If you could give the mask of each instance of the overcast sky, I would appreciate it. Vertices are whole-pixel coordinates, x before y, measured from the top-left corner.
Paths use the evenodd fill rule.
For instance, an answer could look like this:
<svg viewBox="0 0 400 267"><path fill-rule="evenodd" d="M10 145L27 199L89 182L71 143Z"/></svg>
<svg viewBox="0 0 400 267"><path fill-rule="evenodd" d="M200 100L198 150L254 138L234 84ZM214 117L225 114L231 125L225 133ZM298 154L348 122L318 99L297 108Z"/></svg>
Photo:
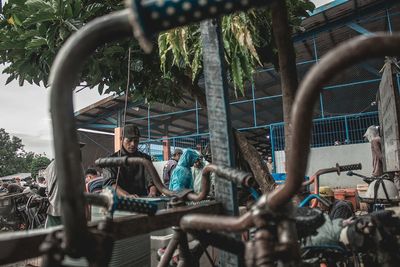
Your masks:
<svg viewBox="0 0 400 267"><path fill-rule="evenodd" d="M49 89L32 85L26 83L21 88L15 80L6 86L5 83L8 75L1 74L5 66L0 65L0 128L4 128L7 132L22 139L23 143L27 151L33 151L37 153L46 153L51 159L53 156L51 126L49 112ZM105 96L99 96L96 90L85 90L75 95L74 100L75 110L78 110L99 100ZM333 0L313 0L317 7Z"/></svg>
<svg viewBox="0 0 400 267"><path fill-rule="evenodd" d="M45 88L32 85L25 83L23 87L18 86L18 82L14 81L7 85L5 83L8 75L0 74L0 124L0 128L4 128L7 132L22 139L23 143L27 151L33 151L37 153L46 153L49 157L53 156L52 148L51 126L49 110L49 94L50 90ZM99 95L96 90L84 90L76 95L75 93L74 100L75 110L80 109L104 97ZM1 73L5 66L0 66L0 73Z"/></svg>

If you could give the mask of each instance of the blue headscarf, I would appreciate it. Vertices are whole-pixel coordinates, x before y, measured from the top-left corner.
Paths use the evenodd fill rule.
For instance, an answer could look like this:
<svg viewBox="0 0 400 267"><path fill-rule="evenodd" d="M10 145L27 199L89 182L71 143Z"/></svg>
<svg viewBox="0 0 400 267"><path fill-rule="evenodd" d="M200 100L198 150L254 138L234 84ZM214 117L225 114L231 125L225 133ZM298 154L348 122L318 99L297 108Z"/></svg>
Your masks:
<svg viewBox="0 0 400 267"><path fill-rule="evenodd" d="M182 155L179 160L175 169L173 170L170 181L169 189L173 191L179 191L185 189L193 189L193 179L191 171L191 168L194 164L200 157L200 156L196 151L191 149L187 149Z"/></svg>

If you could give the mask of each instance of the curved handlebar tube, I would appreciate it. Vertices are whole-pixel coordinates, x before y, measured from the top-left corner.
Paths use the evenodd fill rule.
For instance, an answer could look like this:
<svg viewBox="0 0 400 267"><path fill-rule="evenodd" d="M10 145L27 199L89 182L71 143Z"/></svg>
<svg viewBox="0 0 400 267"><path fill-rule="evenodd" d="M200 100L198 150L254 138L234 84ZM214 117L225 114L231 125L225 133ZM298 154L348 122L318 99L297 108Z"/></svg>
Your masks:
<svg viewBox="0 0 400 267"><path fill-rule="evenodd" d="M189 232L194 231L206 231L210 230L214 231L231 232L240 232L246 230L254 225L252 218L252 213L248 212L243 215L239 217L225 216L216 216L196 215L187 215L182 218L180 223L180 227L185 231Z"/></svg>
<svg viewBox="0 0 400 267"><path fill-rule="evenodd" d="M114 40L131 37L132 31L128 16L143 14L143 18L138 19L133 16L136 36L141 29L143 36L150 36L154 34L143 25L149 17L155 18L154 13L148 11L157 3L167 3L163 7L167 15L171 14L170 6L180 4L185 12L192 8L195 2L175 0L161 1L137 1L133 2L133 12L127 9L95 19L87 24L81 29L70 37L60 50L56 57L51 70L49 82L51 86L51 101L50 106L54 138L55 157L57 164L57 171L63 212L62 216L65 232L64 244L68 254L75 257L84 256L88 253L90 239L86 224L84 207L85 201L83 191L83 174L80 165L80 156L73 109L73 102L72 93L78 81L79 74L86 59L101 45ZM222 8L220 1L213 1L204 14L197 13L193 10L193 16L187 21L182 21L181 16L177 16L180 25L195 21L195 17L199 20L252 7L259 5L264 5L270 1L263 0L234 0L231 7L225 1ZM177 26L170 17L168 23L153 23L153 25L162 25L164 29ZM198 1L200 6L205 1ZM190 3L190 7L186 3Z"/></svg>
<svg viewBox="0 0 400 267"><path fill-rule="evenodd" d="M357 170L361 169L362 167L361 163L356 164L344 165L340 165L336 162L336 167L321 169L316 172L308 181L304 181L301 186L307 186L313 183L314 183L314 194L319 196L319 176L325 174L335 172L336 172L339 176L342 171L346 171ZM321 198L318 197L312 204L311 207L313 208L317 207L318 201L321 201ZM305 205L305 204L309 202L303 203L303 202L301 203Z"/></svg>
<svg viewBox="0 0 400 267"><path fill-rule="evenodd" d="M337 173L339 176L341 172L345 171L358 170L362 169L362 164L360 163L356 164L344 165L339 165L337 162L336 167L321 169L316 172L308 181L304 181L302 184L302 186L306 186L311 184L315 182L315 180L319 178L319 176L325 174L334 172L338 172Z"/></svg>
<svg viewBox="0 0 400 267"><path fill-rule="evenodd" d="M147 52L151 52L152 46L151 40L152 36L160 32L192 23L224 15L229 13L233 13L240 10L243 11L255 7L265 6L272 2L271 0L231 0L227 1L215 0L159 0L155 1L151 0L126 0L126 5L130 10L130 20L134 29L134 34L143 49Z"/></svg>
<svg viewBox="0 0 400 267"><path fill-rule="evenodd" d="M291 181L297 181L305 175L310 147L310 139L312 122L313 108L324 85L334 77L338 72L367 59L386 56L393 56L400 55L400 35L392 35L378 34L370 37L362 36L345 42L329 52L309 71L300 86L295 99L292 111L292 147L288 159L288 174L287 179ZM270 195L270 202L271 208L275 208L288 201L288 198L293 194L294 186L290 186Z"/></svg>
<svg viewBox="0 0 400 267"><path fill-rule="evenodd" d="M383 56L391 56L400 55L400 35L394 35L376 34L378 35L368 37L362 36L344 43L333 50L323 57L317 66L314 66L303 81L297 94L292 111L293 134L292 135L292 147L288 159L288 173L286 182L283 186L272 192L269 196L263 195L256 205L261 208L266 206L272 211L278 211L279 208L288 203L292 196L296 194L301 185L306 170L310 143L310 139L313 109L312 108L316 102L323 85L331 79L338 72L365 59ZM232 226L232 231L241 230L245 228L244 224L252 225L252 214L248 212L240 218L231 218L229 222L223 228L215 225L216 221L222 222L222 217L215 217L213 221L211 216L185 216L181 221L181 227L185 229L202 230L209 230L213 229L223 231L228 231ZM341 170L343 171L349 168L357 168L362 166L357 164L351 167L346 166ZM336 167L331 170L336 171L341 169ZM239 225L243 223L243 228Z"/></svg>
<svg viewBox="0 0 400 267"><path fill-rule="evenodd" d="M218 176L234 183L239 184L246 187L250 187L255 185L255 181L252 175L249 173L234 169L229 167L223 166L218 166L213 164L209 164L203 169L203 173L202 174L204 180L204 176L208 176L211 172L213 172Z"/></svg>
<svg viewBox="0 0 400 267"><path fill-rule="evenodd" d="M101 158L95 161L95 164L100 167L108 167L127 166L137 164L143 165L148 173L152 177L154 184L161 193L167 196L176 196L177 192L171 191L165 187L161 180L161 179L152 163L148 160L144 158L134 157L128 157L126 156L124 157Z"/></svg>
<svg viewBox="0 0 400 267"><path fill-rule="evenodd" d="M132 36L131 27L128 20L128 11L124 10L94 20L90 22L77 32L70 37L60 50L52 66L50 77L51 91L51 101L50 106L54 138L54 143L58 182L61 189L60 192L63 212L62 216L65 232L65 241L66 249L71 255L78 256L84 255L88 249L89 238L86 223L84 207L85 202L83 193L84 189L82 169L80 163L80 155L73 109L73 98L72 93L77 83L80 71L85 61L95 50L99 46L107 42Z"/></svg>

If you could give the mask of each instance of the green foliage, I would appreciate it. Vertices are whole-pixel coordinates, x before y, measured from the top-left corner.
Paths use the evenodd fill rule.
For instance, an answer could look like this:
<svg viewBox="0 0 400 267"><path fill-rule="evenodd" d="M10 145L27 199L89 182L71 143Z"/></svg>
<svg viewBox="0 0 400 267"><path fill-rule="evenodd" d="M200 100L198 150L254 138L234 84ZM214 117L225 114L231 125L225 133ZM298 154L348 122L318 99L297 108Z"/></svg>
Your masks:
<svg viewBox="0 0 400 267"><path fill-rule="evenodd" d="M30 165L30 171L32 178L37 178L39 171L44 169L49 165L51 161L47 157L40 155L35 155Z"/></svg>
<svg viewBox="0 0 400 267"><path fill-rule="evenodd" d="M237 91L244 92L244 85L246 81L252 81L253 73L255 69L272 62L278 70L277 51L272 34L271 15L269 9L258 10L251 10L245 13L236 13L228 16L224 16L221 21L225 59L228 67L229 75L231 81L235 89L235 94ZM177 67L191 77L193 81L196 81L201 73L202 67L202 59L201 55L202 51L198 24L171 30L160 34L158 39L159 51L161 61L161 65L164 75L169 75L168 71L173 67ZM302 0L287 0L290 25L294 31L300 30L300 25L303 17L307 17L309 11L314 9L314 4Z"/></svg>
<svg viewBox="0 0 400 267"><path fill-rule="evenodd" d="M46 162L50 162L51 161L42 155L38 155L32 152L28 152L24 150L24 145L22 144L22 140L17 137L13 136L12 137L2 128L0 128L0 177L22 172L31 172L31 170L36 168L37 165L43 167Z"/></svg>
<svg viewBox="0 0 400 267"><path fill-rule="evenodd" d="M23 147L21 139L14 137L10 137L8 133L4 129L0 129L0 176L4 176L19 172L18 169L22 162L20 154L22 151Z"/></svg>
<svg viewBox="0 0 400 267"><path fill-rule="evenodd" d="M131 60L129 77L130 83L129 92L135 100L143 99L149 102L157 101L169 104L175 104L180 101L183 93L182 75L188 76L195 84L202 72L202 53L199 25L191 25L160 34L157 41L159 49L149 56L144 54L134 39L111 43L98 49L83 68L80 79L80 88L92 88L97 87L100 94L114 92L121 95L126 89L127 79L128 51L131 47ZM3 72L9 76L6 83L17 80L21 86L26 82L47 86L51 65L59 49L69 36L91 20L122 8L122 0L107 0L101 1L83 0L10 0L4 6L3 13L0 17L0 63L9 63ZM235 88L242 92L246 81L251 81L253 70L270 62L277 66L276 50L271 32L271 18L268 10L254 10L246 13L239 13L224 17L222 21L225 53L225 58L229 67L230 78ZM302 17L308 16L306 10L312 10L314 5L303 0L287 0L291 25L295 31L299 27Z"/></svg>
<svg viewBox="0 0 400 267"><path fill-rule="evenodd" d="M0 63L10 63L3 73L9 74L7 84L13 80L18 80L21 86L26 82L38 84L42 84L47 87L51 65L58 51L69 36L91 20L116 10L123 8L122 1L116 0L95 1L91 0L10 0L4 5L3 18L0 17ZM182 92L177 85L177 81L171 77L164 76L159 67L159 59L157 53L150 55L145 55L139 47L138 43L134 38L108 44L96 50L95 54L91 56L84 68L80 78L81 84L78 88L88 87L92 88L97 87L100 94L113 92L120 94L126 91L128 59L128 51L131 47L130 93L137 99L145 99L149 101L162 101L168 103L175 103L180 100Z"/></svg>

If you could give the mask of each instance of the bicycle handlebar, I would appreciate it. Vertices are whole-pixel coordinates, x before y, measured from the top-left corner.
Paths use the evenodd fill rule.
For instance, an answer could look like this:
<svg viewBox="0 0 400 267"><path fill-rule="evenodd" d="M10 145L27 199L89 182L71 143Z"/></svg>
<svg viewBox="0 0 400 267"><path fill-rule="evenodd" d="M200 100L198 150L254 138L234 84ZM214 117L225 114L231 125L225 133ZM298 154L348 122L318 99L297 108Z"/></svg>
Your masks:
<svg viewBox="0 0 400 267"><path fill-rule="evenodd" d="M340 173L341 172L356 170L361 170L362 168L362 164L360 163L356 164L354 164L339 166Z"/></svg>
<svg viewBox="0 0 400 267"><path fill-rule="evenodd" d="M372 36L362 36L355 38L343 43L327 53L321 60L318 65L312 67L302 81L297 91L296 97L291 111L292 133L291 142L292 146L287 159L288 164L287 171L287 180L295 180L305 175L307 167L308 157L310 150L310 139L312 127L313 109L323 87L326 84L341 71L362 61L372 58L388 56L399 56L400 35L396 34L392 35L378 33ZM271 199L277 207L281 203L288 201L287 194L282 197Z"/></svg>
<svg viewBox="0 0 400 267"><path fill-rule="evenodd" d="M163 194L167 196L177 196L177 192L171 191L165 187L161 180L161 179L152 163L148 160L144 158L134 157L130 157L124 156L126 157L120 157L100 158L95 161L96 166L98 166L102 168L107 167L111 167L128 166L136 164L140 164L144 166L146 170L150 175L157 189Z"/></svg>
<svg viewBox="0 0 400 267"><path fill-rule="evenodd" d="M246 186L250 186L254 184L254 179L250 174L224 166L219 166L212 164L207 165L202 172L201 190L198 194L194 193L190 189L177 192L171 191L164 186L159 175L151 161L143 158L131 157L124 156L126 157L100 158L95 161L96 165L103 168L107 167L128 166L134 164L143 164L153 179L154 184L159 191L166 196L177 197L181 199L185 198L191 201L200 201L206 198L210 189L210 173L215 172L220 177L233 182Z"/></svg>
<svg viewBox="0 0 400 267"><path fill-rule="evenodd" d="M316 182L320 175L329 173L336 172L339 176L341 172L345 171L358 170L362 169L362 163L345 165L340 165L337 163L335 167L327 168L318 170L308 181L304 181L302 184L302 186L306 186Z"/></svg>
<svg viewBox="0 0 400 267"><path fill-rule="evenodd" d="M390 176L389 178L388 174L384 174L380 176L374 177L375 176L370 177L360 174L350 171L349 170L346 174L346 175L351 176L357 176L361 178L365 181L368 182L372 182L370 181L384 179L390 180Z"/></svg>
<svg viewBox="0 0 400 267"><path fill-rule="evenodd" d="M154 215L158 209L157 205L146 200L129 197L119 196L116 193L114 189L106 188L102 193L98 194L92 194L86 193L85 196L89 204L95 205L97 206L101 206L107 209L110 213L114 213L116 210L123 211L142 213L150 215Z"/></svg>

